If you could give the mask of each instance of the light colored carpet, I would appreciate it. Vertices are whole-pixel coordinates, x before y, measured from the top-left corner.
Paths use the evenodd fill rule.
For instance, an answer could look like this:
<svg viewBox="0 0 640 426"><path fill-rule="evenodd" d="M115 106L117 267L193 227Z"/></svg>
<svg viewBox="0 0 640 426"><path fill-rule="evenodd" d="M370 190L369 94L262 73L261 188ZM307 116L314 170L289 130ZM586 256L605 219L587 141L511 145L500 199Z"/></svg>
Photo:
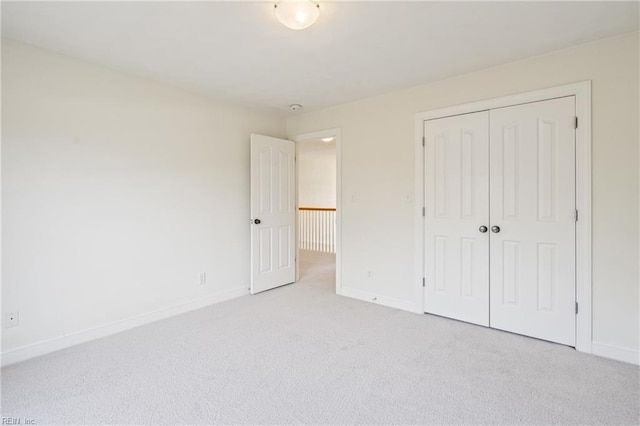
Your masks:
<svg viewBox="0 0 640 426"><path fill-rule="evenodd" d="M437 317L412 314L334 295L332 256L305 253L301 282L254 296L247 296L7 367L2 372L2 415L34 418L39 424L60 423L87 424L414 424L638 424L640 420L640 370L634 366L579 353L570 348Z"/></svg>

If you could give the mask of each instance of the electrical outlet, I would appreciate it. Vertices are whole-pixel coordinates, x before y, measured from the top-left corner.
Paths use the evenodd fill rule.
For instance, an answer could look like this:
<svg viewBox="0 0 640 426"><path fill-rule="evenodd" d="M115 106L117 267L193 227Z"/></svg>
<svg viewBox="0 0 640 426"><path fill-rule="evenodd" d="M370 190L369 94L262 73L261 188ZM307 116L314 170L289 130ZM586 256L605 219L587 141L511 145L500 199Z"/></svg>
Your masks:
<svg viewBox="0 0 640 426"><path fill-rule="evenodd" d="M368 279L373 279L374 275L373 271L368 271L367 274Z"/></svg>
<svg viewBox="0 0 640 426"><path fill-rule="evenodd" d="M13 311L5 314L5 328L10 328L15 327L19 325L19 311Z"/></svg>
<svg viewBox="0 0 640 426"><path fill-rule="evenodd" d="M201 285L205 285L207 281L206 272L201 272L199 276L199 284Z"/></svg>

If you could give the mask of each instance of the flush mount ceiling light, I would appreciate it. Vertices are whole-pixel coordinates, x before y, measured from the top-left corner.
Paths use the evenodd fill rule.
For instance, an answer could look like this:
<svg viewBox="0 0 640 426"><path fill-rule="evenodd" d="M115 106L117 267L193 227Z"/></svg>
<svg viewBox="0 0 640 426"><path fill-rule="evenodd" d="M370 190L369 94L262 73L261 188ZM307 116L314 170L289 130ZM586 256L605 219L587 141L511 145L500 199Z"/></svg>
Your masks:
<svg viewBox="0 0 640 426"><path fill-rule="evenodd" d="M310 0L282 0L274 5L276 17L282 24L289 28L297 30L304 29L310 26L316 21L320 14L319 5L314 3Z"/></svg>
<svg viewBox="0 0 640 426"><path fill-rule="evenodd" d="M321 138L322 141L326 143L332 142L334 139L334 137L327 137L325 138Z"/></svg>

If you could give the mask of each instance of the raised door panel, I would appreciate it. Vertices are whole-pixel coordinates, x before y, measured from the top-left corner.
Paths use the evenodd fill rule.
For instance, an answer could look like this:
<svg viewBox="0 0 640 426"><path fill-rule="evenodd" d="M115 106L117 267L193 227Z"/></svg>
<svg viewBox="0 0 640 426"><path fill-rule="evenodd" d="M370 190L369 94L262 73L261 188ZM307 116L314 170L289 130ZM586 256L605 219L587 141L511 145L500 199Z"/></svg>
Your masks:
<svg viewBox="0 0 640 426"><path fill-rule="evenodd" d="M501 227L499 232L491 233L490 252L491 266L490 309L490 323L492 327L569 345L575 345L575 160L574 97L568 97L490 111L490 160L491 166L490 195L491 225Z"/></svg>
<svg viewBox="0 0 640 426"><path fill-rule="evenodd" d="M466 115L426 121L424 126L425 144L425 271L426 279L424 297L425 312L483 325L488 325L488 234L479 232L479 226L488 225L488 112L481 112Z"/></svg>
<svg viewBox="0 0 640 426"><path fill-rule="evenodd" d="M258 175L259 182L258 185L258 210L260 214L268 213L272 213L272 153L271 147L262 147L258 153L259 159L258 168L259 166Z"/></svg>
<svg viewBox="0 0 640 426"><path fill-rule="evenodd" d="M251 292L255 293L293 282L295 278L295 201L294 197L295 181L295 146L293 142L260 135L251 135L251 207L252 219L259 219L260 223L253 223L251 235Z"/></svg>

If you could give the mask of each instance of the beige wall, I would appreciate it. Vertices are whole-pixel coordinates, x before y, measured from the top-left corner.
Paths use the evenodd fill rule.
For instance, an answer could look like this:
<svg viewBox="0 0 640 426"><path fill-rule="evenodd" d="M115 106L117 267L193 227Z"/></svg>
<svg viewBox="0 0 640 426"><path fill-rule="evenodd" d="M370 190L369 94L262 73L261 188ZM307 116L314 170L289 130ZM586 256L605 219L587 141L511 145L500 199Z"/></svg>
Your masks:
<svg viewBox="0 0 640 426"><path fill-rule="evenodd" d="M284 119L212 100L148 80L138 78L8 40L2 40L2 311L20 310L20 326L2 330L2 353L26 346L26 355L39 353L38 344L44 342L41 350L56 348L55 338L66 336L59 345L78 341L73 333L92 330L81 336L96 337L95 328L111 324L116 332L122 319L154 318L179 311L185 306L202 306L224 298L246 293L249 285L249 134L258 133L280 137L285 135ZM199 272L207 272L207 284L199 285Z"/></svg>
<svg viewBox="0 0 640 426"><path fill-rule="evenodd" d="M249 133L285 136L284 120L189 93L4 39L2 43L2 311L20 310L20 327L2 330L3 352L196 300L207 301L245 291L248 285L249 227L245 225L249 210ZM413 206L405 197L414 192L414 115L418 112L584 80L593 80L593 337L598 344L637 352L639 343L639 220L638 37L636 33L501 66L419 87L289 118L288 135L342 127L342 280L344 287L399 307L415 304ZM199 272L208 272L208 283L202 286L197 283Z"/></svg>
<svg viewBox="0 0 640 426"><path fill-rule="evenodd" d="M634 33L476 72L431 84L293 117L288 120L288 134L293 135L336 127L342 128L342 281L344 287L401 306L415 302L413 206L405 202L405 195L414 191L414 118L416 113L491 98L592 79L593 125L592 161L593 182L593 341L602 346L637 354L639 346L639 181L639 95L639 52L638 33ZM366 277L369 270L375 271L373 280Z"/></svg>
<svg viewBox="0 0 640 426"><path fill-rule="evenodd" d="M336 142L321 142L304 142L298 143L297 150L298 172L298 205L302 207L311 207L332 208L336 208Z"/></svg>

